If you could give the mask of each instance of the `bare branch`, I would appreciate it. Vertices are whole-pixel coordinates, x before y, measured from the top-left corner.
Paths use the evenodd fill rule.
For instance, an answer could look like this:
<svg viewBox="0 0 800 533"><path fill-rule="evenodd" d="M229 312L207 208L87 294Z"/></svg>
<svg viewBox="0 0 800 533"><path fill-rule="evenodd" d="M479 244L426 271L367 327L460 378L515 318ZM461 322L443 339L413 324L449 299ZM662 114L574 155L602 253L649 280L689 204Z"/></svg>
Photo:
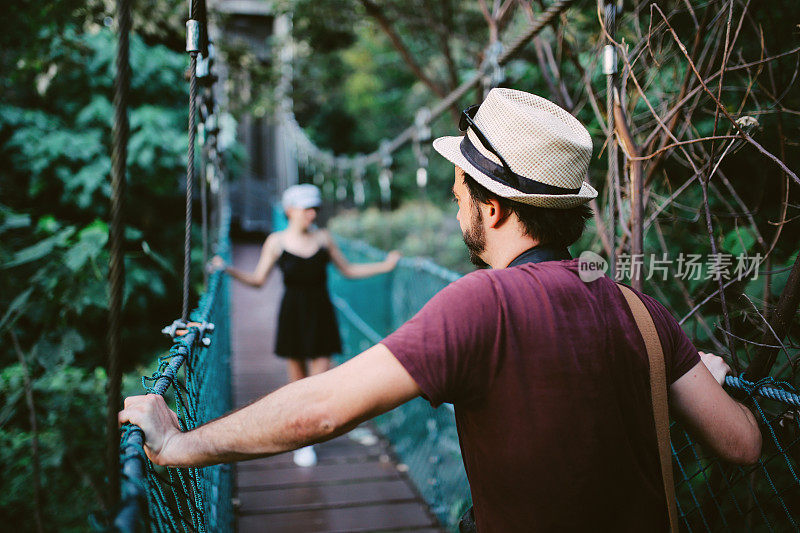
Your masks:
<svg viewBox="0 0 800 533"><path fill-rule="evenodd" d="M371 0L360 0L367 14L374 18L390 40L395 49L399 52L404 61L418 79L431 89L435 94L441 98L446 97L446 92L428 76L424 72L414 58L389 20L384 13L382 8Z"/></svg>

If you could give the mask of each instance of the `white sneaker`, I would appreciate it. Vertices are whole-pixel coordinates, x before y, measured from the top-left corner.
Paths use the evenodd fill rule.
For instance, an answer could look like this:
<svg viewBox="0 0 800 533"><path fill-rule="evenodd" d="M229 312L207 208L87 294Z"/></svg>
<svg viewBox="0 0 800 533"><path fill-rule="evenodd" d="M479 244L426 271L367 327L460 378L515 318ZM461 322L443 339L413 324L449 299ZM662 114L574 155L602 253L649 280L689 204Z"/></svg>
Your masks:
<svg viewBox="0 0 800 533"><path fill-rule="evenodd" d="M308 467L313 466L317 464L317 457L312 445L294 451L293 458L293 462L297 465L303 467Z"/></svg>

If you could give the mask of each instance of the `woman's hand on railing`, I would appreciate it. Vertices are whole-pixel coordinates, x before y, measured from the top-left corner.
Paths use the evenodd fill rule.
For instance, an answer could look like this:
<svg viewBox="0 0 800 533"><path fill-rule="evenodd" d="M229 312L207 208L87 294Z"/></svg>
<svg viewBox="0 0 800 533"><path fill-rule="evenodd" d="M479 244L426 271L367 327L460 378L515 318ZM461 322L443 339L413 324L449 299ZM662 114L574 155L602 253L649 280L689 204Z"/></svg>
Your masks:
<svg viewBox="0 0 800 533"><path fill-rule="evenodd" d="M389 271L393 270L397 265L397 264L402 257L402 254L396 250L391 250L387 255L384 261Z"/></svg>
<svg viewBox="0 0 800 533"><path fill-rule="evenodd" d="M228 266L221 256L216 255L206 264L206 271L210 274L214 273L221 270L225 270Z"/></svg>

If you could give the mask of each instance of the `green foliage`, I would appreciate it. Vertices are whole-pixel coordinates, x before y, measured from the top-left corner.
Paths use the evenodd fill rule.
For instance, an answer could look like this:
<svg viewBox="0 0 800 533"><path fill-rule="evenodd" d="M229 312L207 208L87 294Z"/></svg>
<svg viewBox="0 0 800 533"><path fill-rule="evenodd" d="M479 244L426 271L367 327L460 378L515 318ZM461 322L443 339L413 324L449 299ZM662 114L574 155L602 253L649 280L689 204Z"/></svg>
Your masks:
<svg viewBox="0 0 800 533"><path fill-rule="evenodd" d="M722 248L729 253L735 255L748 253L753 247L756 241L753 231L746 227L741 228L737 227L727 233L722 244Z"/></svg>
<svg viewBox="0 0 800 533"><path fill-rule="evenodd" d="M101 481L88 463L103 457L103 440L97 438L97 425L104 420L104 397L105 375L102 369L92 371L62 363L51 366L34 382L33 391L39 428L38 437L41 462L41 483L44 490L45 517L49 525L61 531L85 531L87 527L87 511L93 507L100 507ZM24 401L23 370L19 363L3 368L0 374L0 402L3 406L0 416L0 462L4 470L0 500L4 525L15 524L26 529L32 526L33 483L31 478L32 466L31 448L33 435L28 426L28 411ZM71 339L65 339L59 349L70 351L80 347L80 337L75 333ZM52 347L45 347L42 353L51 353ZM70 343L78 345L63 346Z"/></svg>
<svg viewBox="0 0 800 533"><path fill-rule="evenodd" d="M80 23L81 13L70 11L75 16L46 25L2 51L3 66L13 50L17 61L1 78L8 97L0 107L0 268L0 442L0 521L25 531L33 528L32 435L24 398L20 354L30 371L39 432L42 485L46 487L43 511L49 529L64 531L86 531L89 513L102 507L105 494L104 434L107 286L111 153L113 113L112 101L116 37L110 30L87 19ZM179 310L179 272L182 254L183 208L182 180L185 174L187 84L182 77L187 58L160 45L147 44L135 34L131 36L130 136L125 218L125 279L123 319L123 367L130 371L141 361L151 362L155 353L167 345L157 332ZM43 23L32 6L18 18L32 25ZM12 333L19 339L21 355L9 340Z"/></svg>
<svg viewBox="0 0 800 533"><path fill-rule="evenodd" d="M47 495L44 511L53 529L84 529L87 512L96 507L104 476L101 454L105 374L97 370L104 362L110 155L115 40L104 19L112 13L112 0L65 1L21 4L0 20L0 191L0 461L0 519L7 528L31 529L30 434L22 389L22 371L9 336L14 331L33 379ZM185 8L162 0L143 0L137 4L131 48L132 73L125 248L126 281L123 343L127 370L165 346L154 332L178 309L182 204L180 186L185 158L186 57L181 51ZM339 153L370 152L411 125L418 108L438 103L439 97L402 59L374 16L358 0L279 0L274 12L291 12L294 29L294 112L315 143ZM713 228L709 236L699 183L690 185L645 233L645 250L664 250L673 258L684 252L708 254L712 243L727 253L770 253L771 274L728 288L733 333L744 338L760 338L761 322L753 308L768 310L782 291L797 252L797 186L784 193L785 176L751 147L732 150L720 168L742 199L739 205L715 176L709 202ZM335 232L409 255L430 256L441 265L460 272L470 271L457 222L447 202L453 167L427 147L429 184L424 192L414 183L418 160L408 147L393 155L393 211L344 212L330 223ZM376 4L427 77L445 93L472 75L481 63L489 33L477 2L387 0ZM721 100L732 113L757 116L760 125L752 135L794 169L798 169L796 55L787 55L765 68L726 71ZM603 109L605 80L597 63L599 35L595 5L577 4L540 35L550 45L577 115L596 140L589 176L604 198L605 155L601 119L593 110L584 81L589 80ZM663 35L649 40L633 71L649 101L634 93L630 76L626 93L634 138L641 143L654 124L647 102L662 111L674 105L689 70L676 43ZM754 61L763 56L789 51L795 38L799 4L773 1L752 9L736 33L734 62ZM232 79L249 79L254 93L236 103L239 111L265 115L273 108L278 62L230 43L223 43ZM531 44L506 66L506 85L560 101L561 95L552 93ZM709 75L719 69L720 55L708 40L716 37L695 31L693 19L718 20L719 3L709 3L670 19L678 36L689 46L697 35L708 52L701 67ZM649 283L644 286L680 316L718 287L715 281L701 280L680 284ZM648 214L694 174L685 160L669 156L653 175ZM685 326L700 347L714 349L723 315L718 297L710 299ZM714 128L714 105L699 92L699 111L677 129L681 139L710 134ZM631 51L641 44L648 10L633 25L629 8L617 34ZM518 11L500 37L506 44L529 26L526 16ZM455 134L455 113L446 112L431 125L433 136ZM602 250L598 233L592 224L573 250ZM377 170L372 166L365 176L368 204L378 203ZM459 109L482 99L477 89L456 102ZM328 169L306 169L305 179ZM324 189L330 197L332 181L327 175ZM229 168L243 163L232 157Z"/></svg>

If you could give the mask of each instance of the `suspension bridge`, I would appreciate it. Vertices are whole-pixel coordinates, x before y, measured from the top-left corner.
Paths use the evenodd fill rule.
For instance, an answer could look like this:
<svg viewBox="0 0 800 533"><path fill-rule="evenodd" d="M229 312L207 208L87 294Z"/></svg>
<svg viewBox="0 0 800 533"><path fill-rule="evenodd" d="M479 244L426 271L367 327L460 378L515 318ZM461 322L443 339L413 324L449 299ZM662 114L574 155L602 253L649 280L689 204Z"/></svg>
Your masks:
<svg viewBox="0 0 800 533"><path fill-rule="evenodd" d="M461 460L452 409L432 409L423 399L417 399L344 436L319 446L319 465L301 469L282 456L238 464L186 469L157 468L143 453L141 429L124 426L120 446L121 504L112 526L119 531L433 531L452 530L470 502L469 488ZM202 227L204 260L212 251L246 265L254 263L258 250L252 245L230 243L231 204L217 146L217 111L210 91L198 95L198 86L209 73L205 4L196 0L192 3L187 50L191 55L190 138L187 184L184 296L181 318L165 330L172 338L172 349L155 364L155 371L141 380L147 392L164 395L179 413L182 428L188 430L281 386L285 380L281 363L269 354L279 283L274 277L260 293L232 287L221 271L208 275L196 309L189 309L189 269L191 256L192 192L196 188L195 145L201 146ZM739 467L723 463L706 452L678 423L672 423L672 450L680 522L686 531L800 531L800 397L790 384L767 378L749 380L746 375L727 379L728 391L754 407L764 435L763 455L755 466ZM459 276L426 259L404 258L395 272L366 280L348 281L331 271L330 288L342 331L344 360L369 347L413 315L434 294ZM361 181L366 164L391 165L391 153L407 143L424 143L427 124L510 60L531 39L574 2L560 1L552 3L519 39L488 60L485 67L375 153L349 160L337 159L313 146L290 115L285 118L294 143L304 155L340 165ZM338 239L344 254L354 262L380 260L385 253L360 242ZM193 124L199 108L200 125Z"/></svg>
<svg viewBox="0 0 800 533"><path fill-rule="evenodd" d="M124 506L115 523L120 530L133 531L145 525L155 531L286 531L439 531L452 526L469 504L469 489L462 465L452 411L446 407L433 409L420 397L384 415L371 424L319 447L320 464L312 469L296 468L287 456L198 469L160 469L148 464L134 430L127 429L122 443ZM742 528L753 531L785 531L798 529L800 435L797 415L800 398L788 385L767 378L758 382L729 377L726 385L732 393L753 403L766 439L762 459L753 467L735 467L710 457L676 422L672 426L672 446L679 510L684 527L691 531L724 531ZM148 391L162 392L157 383L174 383L175 402L187 430L281 386L285 380L282 362L269 354L271 342L268 324L274 322L279 282L274 276L262 291L230 287L221 275L216 273L192 318L201 323L214 322L214 331L203 338L197 328L195 339L180 338L154 375L147 377ZM367 280L346 280L331 271L331 289L343 334L345 358L361 352L412 315L431 296L458 276L426 260L404 259L394 273ZM364 261L380 259L384 253L363 243L341 240L341 246L351 261ZM237 263L255 264L258 246L244 244L233 247ZM223 231L221 250L227 248Z"/></svg>

